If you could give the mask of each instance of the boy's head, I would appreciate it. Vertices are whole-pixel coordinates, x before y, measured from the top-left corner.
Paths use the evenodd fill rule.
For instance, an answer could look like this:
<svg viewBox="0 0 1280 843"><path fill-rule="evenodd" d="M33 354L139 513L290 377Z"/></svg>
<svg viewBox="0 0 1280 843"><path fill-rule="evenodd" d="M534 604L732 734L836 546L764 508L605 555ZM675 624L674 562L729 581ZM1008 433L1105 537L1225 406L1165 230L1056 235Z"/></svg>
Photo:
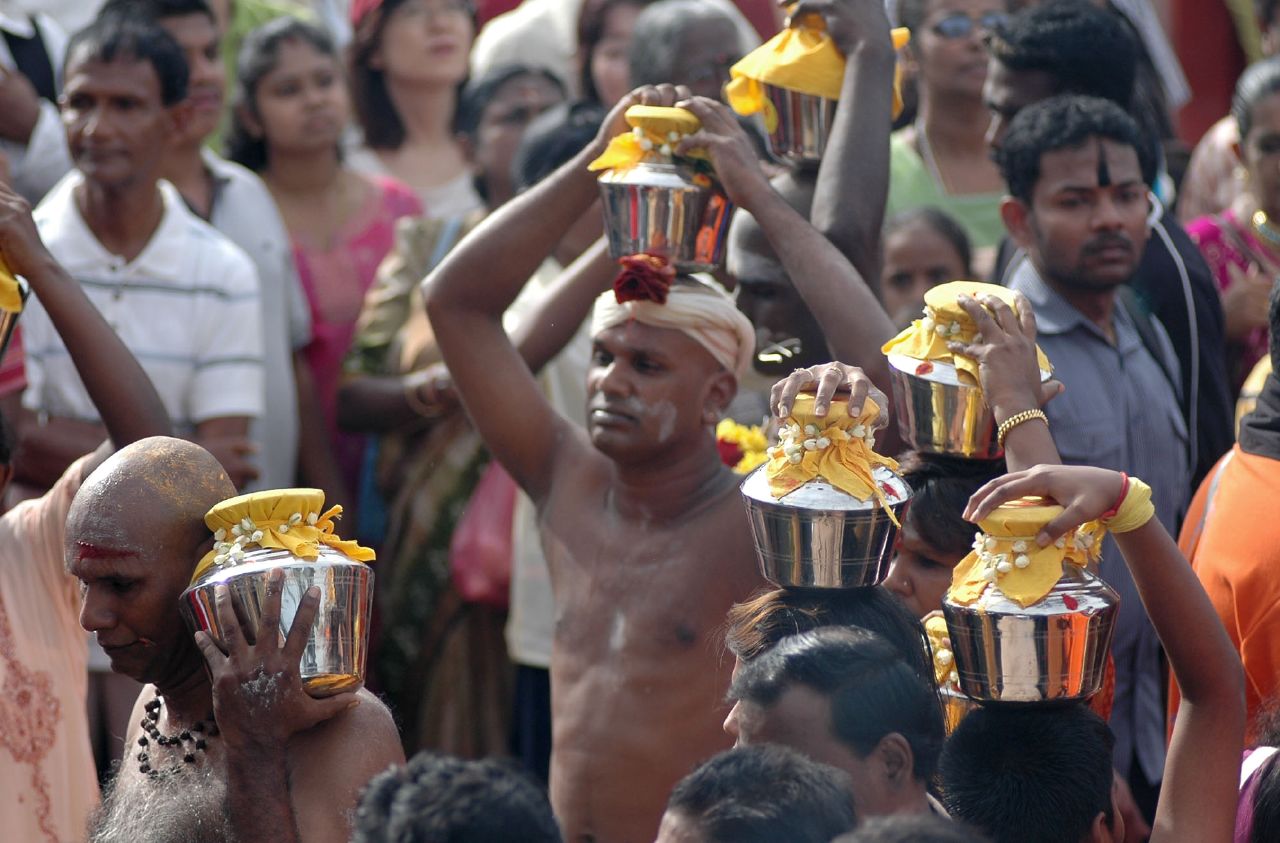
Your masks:
<svg viewBox="0 0 1280 843"><path fill-rule="evenodd" d="M995 843L1105 843L1124 839L1123 822L1112 801L1112 753L1113 737L1105 722L1082 704L1047 707L982 707L968 714L948 740L939 764L940 786L950 815L988 834Z"/></svg>
<svg viewBox="0 0 1280 843"><path fill-rule="evenodd" d="M471 761L422 751L404 766L392 768L372 778L361 797L354 824L353 843L544 843L560 843L561 837L545 794L518 769L493 759Z"/></svg>
<svg viewBox="0 0 1280 843"><path fill-rule="evenodd" d="M712 758L676 785L671 795L657 837L657 843L771 843L785 839L789 843L826 843L854 827L856 820L847 777L838 770L814 762L794 751L777 745L733 749Z"/></svg>

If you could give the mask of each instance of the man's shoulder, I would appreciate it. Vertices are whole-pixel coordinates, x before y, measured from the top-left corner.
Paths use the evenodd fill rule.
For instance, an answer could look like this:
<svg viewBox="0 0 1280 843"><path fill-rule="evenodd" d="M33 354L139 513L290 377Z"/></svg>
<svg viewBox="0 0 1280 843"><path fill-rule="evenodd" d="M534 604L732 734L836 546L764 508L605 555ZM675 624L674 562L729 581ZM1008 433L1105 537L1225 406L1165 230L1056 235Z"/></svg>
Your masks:
<svg viewBox="0 0 1280 843"><path fill-rule="evenodd" d="M249 255L225 234L190 211L172 186L163 181L161 188L165 194L167 219L162 225L163 236L174 239L169 245L181 249L190 284L197 287L234 292L249 287L256 287L256 269Z"/></svg>
<svg viewBox="0 0 1280 843"><path fill-rule="evenodd" d="M323 765L357 765L381 768L403 757L398 730L389 708L375 695L364 687L355 694L358 704L319 724L303 735L297 749L301 757L296 760L323 770Z"/></svg>

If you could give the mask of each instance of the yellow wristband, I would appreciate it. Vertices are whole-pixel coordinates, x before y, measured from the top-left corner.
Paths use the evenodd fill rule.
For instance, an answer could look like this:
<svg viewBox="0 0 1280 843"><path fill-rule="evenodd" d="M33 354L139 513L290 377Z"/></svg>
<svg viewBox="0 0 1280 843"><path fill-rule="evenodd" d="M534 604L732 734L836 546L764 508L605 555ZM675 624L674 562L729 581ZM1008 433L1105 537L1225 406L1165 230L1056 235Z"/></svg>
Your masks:
<svg viewBox="0 0 1280 843"><path fill-rule="evenodd" d="M1146 524L1156 514L1151 499L1152 489L1144 482L1132 476L1128 480L1128 490L1114 517L1103 522L1105 527L1112 533L1123 533L1135 530Z"/></svg>
<svg viewBox="0 0 1280 843"><path fill-rule="evenodd" d="M1007 436L1012 429L1025 422L1035 419L1043 421L1045 425L1050 425L1046 414L1041 409L1033 409L1020 412L1010 417L998 426L997 436L999 446L1003 448Z"/></svg>

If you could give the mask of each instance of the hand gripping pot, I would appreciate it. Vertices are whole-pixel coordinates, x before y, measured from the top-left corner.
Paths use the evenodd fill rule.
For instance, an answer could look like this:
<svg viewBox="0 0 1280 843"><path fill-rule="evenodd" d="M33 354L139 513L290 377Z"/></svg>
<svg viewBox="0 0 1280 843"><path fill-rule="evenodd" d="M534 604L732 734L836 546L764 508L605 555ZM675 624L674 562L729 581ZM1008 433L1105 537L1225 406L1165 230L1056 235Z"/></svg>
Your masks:
<svg viewBox="0 0 1280 843"><path fill-rule="evenodd" d="M1033 536L1063 509L1042 499L1030 498L1004 504L983 521L972 552L958 565L943 607L960 690L974 701L996 703L1052 703L1085 700L1101 690L1119 607L1119 595L1085 567L1095 556L1103 534L1095 524L1084 525L1047 548L1038 548Z"/></svg>
<svg viewBox="0 0 1280 843"><path fill-rule="evenodd" d="M882 348L889 362L895 413L902 438L916 451L945 454L971 459L995 459L1002 455L995 419L978 382L978 361L950 352L948 342L973 342L979 335L975 323L957 302L957 295L995 295L1015 308L1012 290L995 285L976 282L956 281L934 287L926 293L924 315ZM1050 361L1037 349L1042 383L1051 377Z"/></svg>
<svg viewBox="0 0 1280 843"><path fill-rule="evenodd" d="M711 271L723 263L726 237L734 208L713 176L709 161L699 153L683 156L674 153L682 138L699 130L700 124L696 117L684 109L636 105L627 109L625 117L633 132L615 137L605 154L591 164L591 169L608 169L598 177L610 253L615 259L642 253L666 259L681 272Z"/></svg>
<svg viewBox="0 0 1280 843"><path fill-rule="evenodd" d="M361 686L366 666L374 577L366 562L372 560L374 552L334 535L334 519L342 513L338 505L325 512L323 491L311 489L290 489L247 494L224 501L211 509L204 519L215 535L215 548L202 560L181 599L182 612L192 630L205 630L221 642L222 637L214 600L215 587L226 584L244 614L241 619L247 639L255 638L266 597L267 578L274 568L284 570L280 626L282 636L287 635L306 589L314 585L320 588L320 604L299 665L302 681L309 694L322 698Z"/></svg>
<svg viewBox="0 0 1280 843"><path fill-rule="evenodd" d="M871 401L860 419L849 418L844 401L834 401L825 419L812 416L813 396L801 395L781 433L780 444L770 450L770 460L749 474L741 486L763 576L775 585L788 587L854 588L878 585L887 575L898 530L910 498L910 488L896 472L896 462L873 452L871 422L880 412Z"/></svg>

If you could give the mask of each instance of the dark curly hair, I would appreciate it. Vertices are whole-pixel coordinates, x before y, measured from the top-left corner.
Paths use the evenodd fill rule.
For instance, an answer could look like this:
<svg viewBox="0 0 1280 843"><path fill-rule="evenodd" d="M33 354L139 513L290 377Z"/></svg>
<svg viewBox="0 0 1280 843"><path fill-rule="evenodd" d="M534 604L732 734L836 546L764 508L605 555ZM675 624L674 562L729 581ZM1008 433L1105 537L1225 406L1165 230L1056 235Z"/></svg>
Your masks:
<svg viewBox="0 0 1280 843"><path fill-rule="evenodd" d="M545 794L518 767L493 759L473 761L422 751L402 767L394 767L375 776L366 787L356 811L352 843L561 843L562 839Z"/></svg>
<svg viewBox="0 0 1280 843"><path fill-rule="evenodd" d="M1020 111L1010 124L1008 133L996 153L996 160L1011 195L1029 204L1040 175L1041 159L1046 153L1079 147L1091 138L1104 138L1134 148L1139 160L1143 179L1148 186L1154 183L1157 167L1150 144L1146 142L1136 122L1115 102L1094 97L1058 96L1039 102Z"/></svg>

